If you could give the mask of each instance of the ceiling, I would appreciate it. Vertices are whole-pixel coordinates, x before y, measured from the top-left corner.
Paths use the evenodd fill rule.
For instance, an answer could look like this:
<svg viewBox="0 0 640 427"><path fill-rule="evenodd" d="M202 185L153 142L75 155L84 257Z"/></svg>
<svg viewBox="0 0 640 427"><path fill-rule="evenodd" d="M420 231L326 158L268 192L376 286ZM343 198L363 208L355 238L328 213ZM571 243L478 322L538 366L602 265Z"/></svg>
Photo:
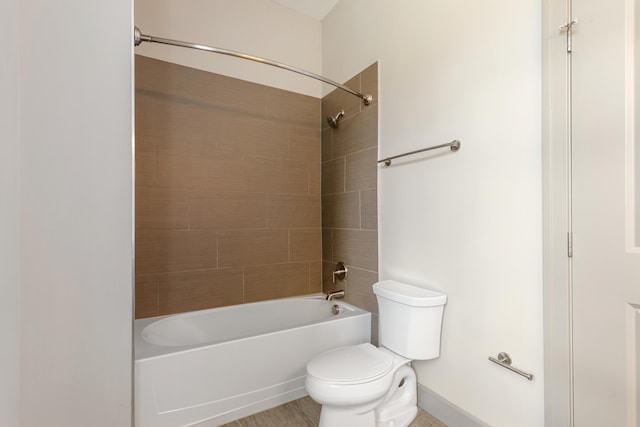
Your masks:
<svg viewBox="0 0 640 427"><path fill-rule="evenodd" d="M339 0L271 0L273 1L303 14L310 16L318 20L322 20L329 13Z"/></svg>

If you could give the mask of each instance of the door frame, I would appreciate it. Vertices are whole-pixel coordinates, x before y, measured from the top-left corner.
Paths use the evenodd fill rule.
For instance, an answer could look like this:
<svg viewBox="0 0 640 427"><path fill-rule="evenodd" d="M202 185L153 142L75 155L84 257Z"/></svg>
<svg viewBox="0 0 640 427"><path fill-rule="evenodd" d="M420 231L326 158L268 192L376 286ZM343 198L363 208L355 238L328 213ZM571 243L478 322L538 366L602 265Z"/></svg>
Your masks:
<svg viewBox="0 0 640 427"><path fill-rule="evenodd" d="M570 0L563 2L543 0L542 9L542 67L543 83L542 105L543 203L543 295L544 347L544 383L545 427L573 427L572 304L571 260L568 255L568 234L571 229L571 163L571 127L570 82L571 58L567 51L567 38L558 28L571 20L571 9Z"/></svg>

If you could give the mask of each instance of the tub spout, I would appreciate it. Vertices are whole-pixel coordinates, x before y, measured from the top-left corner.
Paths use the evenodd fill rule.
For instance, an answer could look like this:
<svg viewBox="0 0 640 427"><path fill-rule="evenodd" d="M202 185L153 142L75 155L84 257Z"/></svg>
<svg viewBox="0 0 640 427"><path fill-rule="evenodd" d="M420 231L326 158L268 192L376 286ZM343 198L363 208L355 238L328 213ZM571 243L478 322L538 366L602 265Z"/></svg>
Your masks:
<svg viewBox="0 0 640 427"><path fill-rule="evenodd" d="M336 290L338 291L329 292L326 296L326 300L330 301L334 299L340 298L344 298L345 296L345 291L343 290Z"/></svg>

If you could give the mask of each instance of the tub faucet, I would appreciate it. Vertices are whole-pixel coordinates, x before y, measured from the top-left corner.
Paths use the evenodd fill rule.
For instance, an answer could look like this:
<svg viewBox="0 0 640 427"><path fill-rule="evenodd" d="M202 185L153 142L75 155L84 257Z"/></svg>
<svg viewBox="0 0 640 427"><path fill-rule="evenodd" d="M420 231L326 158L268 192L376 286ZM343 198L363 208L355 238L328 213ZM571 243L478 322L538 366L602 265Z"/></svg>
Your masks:
<svg viewBox="0 0 640 427"><path fill-rule="evenodd" d="M339 298L344 298L345 296L345 291L343 290L336 290L338 291L329 292L326 296L326 300L329 301Z"/></svg>

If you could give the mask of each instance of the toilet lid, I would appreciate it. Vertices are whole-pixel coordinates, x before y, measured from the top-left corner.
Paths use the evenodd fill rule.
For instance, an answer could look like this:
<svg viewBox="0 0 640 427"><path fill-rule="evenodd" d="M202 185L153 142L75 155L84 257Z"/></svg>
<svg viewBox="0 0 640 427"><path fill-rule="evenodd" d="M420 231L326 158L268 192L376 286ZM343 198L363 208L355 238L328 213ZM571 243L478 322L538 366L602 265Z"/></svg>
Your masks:
<svg viewBox="0 0 640 427"><path fill-rule="evenodd" d="M307 371L311 376L328 382L341 383L358 383L376 380L390 372L393 366L393 356L385 352L379 350L370 343L356 345L337 348L321 354L310 361L307 366Z"/></svg>

